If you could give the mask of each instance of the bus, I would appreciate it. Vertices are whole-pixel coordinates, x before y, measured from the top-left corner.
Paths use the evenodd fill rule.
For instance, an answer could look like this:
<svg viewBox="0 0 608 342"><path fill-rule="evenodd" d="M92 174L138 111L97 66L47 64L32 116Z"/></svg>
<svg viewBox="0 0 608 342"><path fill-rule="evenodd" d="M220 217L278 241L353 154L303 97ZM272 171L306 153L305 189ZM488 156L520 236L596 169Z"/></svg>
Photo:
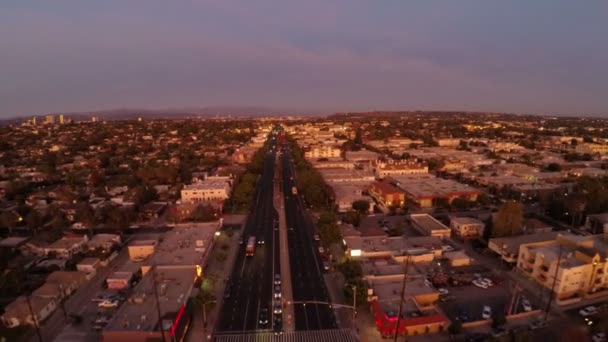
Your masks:
<svg viewBox="0 0 608 342"><path fill-rule="evenodd" d="M256 243L256 239L254 236L250 236L252 237L249 237L246 247L246 256L253 256L255 251Z"/></svg>

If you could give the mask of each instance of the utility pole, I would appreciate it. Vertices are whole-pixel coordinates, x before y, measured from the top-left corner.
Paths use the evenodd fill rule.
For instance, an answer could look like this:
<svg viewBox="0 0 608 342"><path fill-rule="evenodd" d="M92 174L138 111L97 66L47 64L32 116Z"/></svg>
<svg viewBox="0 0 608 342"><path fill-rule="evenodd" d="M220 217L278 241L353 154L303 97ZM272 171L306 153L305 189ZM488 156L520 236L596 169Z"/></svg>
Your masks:
<svg viewBox="0 0 608 342"><path fill-rule="evenodd" d="M551 291L550 291L548 300L546 308L545 321L548 319L552 301L557 279L558 273L561 263L561 258L563 249L562 244L559 244L559 250L558 257L556 265L556 269L554 274L554 278L552 284Z"/></svg>
<svg viewBox="0 0 608 342"><path fill-rule="evenodd" d="M400 297L400 302L397 320L396 322L395 329L394 342L397 342L398 334L398 329L400 324L403 307L404 298L405 294L406 284L407 275L409 267L410 258L409 254L406 254L406 261L404 274L403 279L401 292Z"/></svg>
<svg viewBox="0 0 608 342"><path fill-rule="evenodd" d="M356 318L356 305L357 291L357 287L355 286L353 286L353 323L355 322Z"/></svg>
<svg viewBox="0 0 608 342"><path fill-rule="evenodd" d="M153 265L152 269L153 287L156 303L157 314L158 314L159 325L162 337L162 342L166 342L165 333L162 318L159 299L158 295L157 284L156 269L156 265Z"/></svg>
<svg viewBox="0 0 608 342"><path fill-rule="evenodd" d="M25 295L29 311L33 321L34 325L38 338L39 342L43 342L43 340L38 322L38 319L34 314L30 300L30 296L29 293Z"/></svg>

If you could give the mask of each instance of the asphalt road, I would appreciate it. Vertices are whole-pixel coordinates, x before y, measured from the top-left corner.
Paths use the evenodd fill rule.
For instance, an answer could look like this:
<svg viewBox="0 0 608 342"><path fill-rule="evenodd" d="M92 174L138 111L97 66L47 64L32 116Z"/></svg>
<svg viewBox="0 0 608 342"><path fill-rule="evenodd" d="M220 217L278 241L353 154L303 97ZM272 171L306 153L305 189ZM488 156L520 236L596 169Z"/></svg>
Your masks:
<svg viewBox="0 0 608 342"><path fill-rule="evenodd" d="M239 248L231 275L226 286L225 294L217 328L217 334L228 333L244 333L259 330L270 330L273 326L273 287L274 273L280 274L278 251L278 231L274 231L274 223L279 217L273 205L273 186L275 153L269 152L265 157L262 175L260 176L254 197L254 202L242 235L243 243ZM254 255L247 257L244 252L249 236L255 236L257 241L263 240L265 244L257 244ZM259 312L264 307L268 308L269 312L268 318L269 322L265 325L259 323Z"/></svg>
<svg viewBox="0 0 608 342"><path fill-rule="evenodd" d="M289 152L282 154L283 184L283 192L285 196L285 207L288 230L288 241L290 252L290 261L296 330L308 330L333 329L337 327L333 312L328 304L313 303L316 302L329 303L330 301L322 273L322 261L318 252L317 247L313 240L315 228L311 218L308 214L299 196L294 196L290 190L295 186L295 176Z"/></svg>

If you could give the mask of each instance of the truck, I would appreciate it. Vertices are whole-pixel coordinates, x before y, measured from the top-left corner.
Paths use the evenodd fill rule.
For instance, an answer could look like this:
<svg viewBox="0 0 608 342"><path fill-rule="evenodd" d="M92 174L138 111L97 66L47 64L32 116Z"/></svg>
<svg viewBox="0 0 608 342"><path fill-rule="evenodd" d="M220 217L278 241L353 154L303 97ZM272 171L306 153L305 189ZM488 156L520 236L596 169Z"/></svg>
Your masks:
<svg viewBox="0 0 608 342"><path fill-rule="evenodd" d="M254 236L250 236L247 242L246 249L246 256L253 256L255 251L256 243L256 239Z"/></svg>
<svg viewBox="0 0 608 342"><path fill-rule="evenodd" d="M293 195L297 195L298 191L297 193L297 187L293 186L291 190Z"/></svg>

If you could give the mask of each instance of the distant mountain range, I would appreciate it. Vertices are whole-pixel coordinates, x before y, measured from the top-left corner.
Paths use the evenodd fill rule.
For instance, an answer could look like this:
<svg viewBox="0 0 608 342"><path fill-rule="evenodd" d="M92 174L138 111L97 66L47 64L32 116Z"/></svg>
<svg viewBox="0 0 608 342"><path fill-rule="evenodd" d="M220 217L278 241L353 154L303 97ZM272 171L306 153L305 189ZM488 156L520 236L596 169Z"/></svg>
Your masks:
<svg viewBox="0 0 608 342"><path fill-rule="evenodd" d="M139 117L154 118L180 118L201 116L204 117L212 117L216 116L227 117L231 116L238 117L288 116L325 115L330 113L326 111L263 107L259 106L216 106L212 107L190 107L178 108L156 109L121 108L105 110L74 112L48 113L36 115L38 117L43 117L46 115L56 115L61 114L75 120L89 119L90 117L95 116L101 119L111 120L126 119L134 119ZM4 121L21 121L27 117L15 117L8 118Z"/></svg>

